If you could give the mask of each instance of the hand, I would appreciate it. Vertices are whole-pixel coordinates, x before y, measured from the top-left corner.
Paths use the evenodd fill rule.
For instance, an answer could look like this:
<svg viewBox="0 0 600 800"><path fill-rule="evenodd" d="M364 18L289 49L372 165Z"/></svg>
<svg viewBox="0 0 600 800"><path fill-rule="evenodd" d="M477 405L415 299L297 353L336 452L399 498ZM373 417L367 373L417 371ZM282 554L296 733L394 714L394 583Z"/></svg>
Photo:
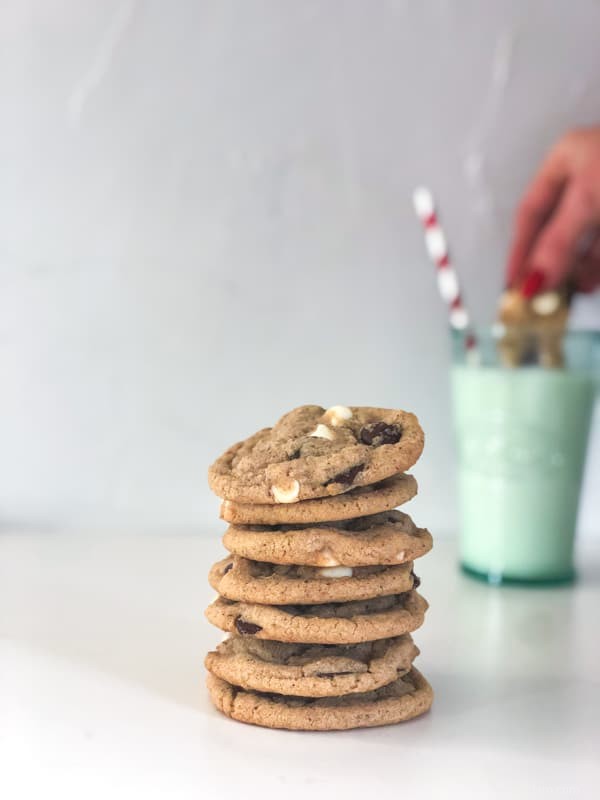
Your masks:
<svg viewBox="0 0 600 800"><path fill-rule="evenodd" d="M554 288L566 282L572 283L577 290L588 292L600 286L600 126L592 128L576 130L563 137L550 152L521 200L516 216L511 250L507 267L508 286L522 286L523 294L530 296L541 290Z"/></svg>

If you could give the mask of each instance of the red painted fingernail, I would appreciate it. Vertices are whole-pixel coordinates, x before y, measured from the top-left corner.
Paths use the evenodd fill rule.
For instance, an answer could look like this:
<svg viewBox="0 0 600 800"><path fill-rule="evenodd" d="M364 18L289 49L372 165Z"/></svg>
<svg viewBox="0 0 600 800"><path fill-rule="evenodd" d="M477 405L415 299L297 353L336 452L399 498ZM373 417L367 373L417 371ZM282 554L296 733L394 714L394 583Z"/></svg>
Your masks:
<svg viewBox="0 0 600 800"><path fill-rule="evenodd" d="M521 288L521 294L527 299L531 298L540 291L545 281L544 273L536 269L531 271L527 277Z"/></svg>

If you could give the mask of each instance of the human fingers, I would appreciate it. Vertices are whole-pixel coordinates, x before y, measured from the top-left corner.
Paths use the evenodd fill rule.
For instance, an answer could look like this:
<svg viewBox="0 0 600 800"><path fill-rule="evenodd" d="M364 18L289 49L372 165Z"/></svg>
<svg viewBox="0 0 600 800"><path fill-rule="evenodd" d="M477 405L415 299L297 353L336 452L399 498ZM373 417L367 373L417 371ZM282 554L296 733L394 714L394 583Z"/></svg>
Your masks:
<svg viewBox="0 0 600 800"><path fill-rule="evenodd" d="M567 180L567 164L561 152L555 148L546 159L541 168L525 193L518 207L515 217L513 238L506 269L507 285L514 286L522 280L527 269L528 257L537 238L559 201Z"/></svg>
<svg viewBox="0 0 600 800"><path fill-rule="evenodd" d="M566 187L556 208L540 232L528 258L528 269L543 276L542 285L546 288L554 288L565 280L574 268L577 258L578 243L586 232L600 222L600 211L595 205L583 181L573 180Z"/></svg>

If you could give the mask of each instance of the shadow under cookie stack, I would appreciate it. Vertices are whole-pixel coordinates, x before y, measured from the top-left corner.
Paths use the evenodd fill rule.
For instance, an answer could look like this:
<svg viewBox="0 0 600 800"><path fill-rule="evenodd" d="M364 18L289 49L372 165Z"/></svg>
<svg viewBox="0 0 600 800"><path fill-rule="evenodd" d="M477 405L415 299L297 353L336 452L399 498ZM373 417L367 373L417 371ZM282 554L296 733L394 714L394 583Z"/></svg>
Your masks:
<svg viewBox="0 0 600 800"><path fill-rule="evenodd" d="M206 658L207 684L214 705L226 715L243 722L275 728L303 730L335 730L390 724L416 717L430 709L434 693L425 679L412 665L419 652L409 634L423 624L427 603L416 590L419 584L412 562L432 549L429 531L417 528L408 515L395 509L418 493L415 478L403 473L418 460L425 440L417 418L408 412L376 408L335 406L326 411L318 406L302 406L285 415L273 428L265 429L227 450L209 469L209 485L223 500L220 517L231 524L222 540L230 554L211 568L209 579L218 596L205 612L209 621L229 634Z"/></svg>

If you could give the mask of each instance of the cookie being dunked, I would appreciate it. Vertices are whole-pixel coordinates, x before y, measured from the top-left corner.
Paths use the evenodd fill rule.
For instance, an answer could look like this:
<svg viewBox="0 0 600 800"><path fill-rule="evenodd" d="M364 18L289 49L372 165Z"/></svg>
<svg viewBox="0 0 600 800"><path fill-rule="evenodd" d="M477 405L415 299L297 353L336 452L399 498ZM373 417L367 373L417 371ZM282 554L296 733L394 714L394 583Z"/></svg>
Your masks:
<svg viewBox="0 0 600 800"><path fill-rule="evenodd" d="M546 367L562 367L564 362L562 342L568 319L571 294L569 290L564 287L560 289L536 294L528 298L521 288L506 290L499 301L498 318L504 330L498 346L502 363L506 366L515 367L532 361Z"/></svg>

